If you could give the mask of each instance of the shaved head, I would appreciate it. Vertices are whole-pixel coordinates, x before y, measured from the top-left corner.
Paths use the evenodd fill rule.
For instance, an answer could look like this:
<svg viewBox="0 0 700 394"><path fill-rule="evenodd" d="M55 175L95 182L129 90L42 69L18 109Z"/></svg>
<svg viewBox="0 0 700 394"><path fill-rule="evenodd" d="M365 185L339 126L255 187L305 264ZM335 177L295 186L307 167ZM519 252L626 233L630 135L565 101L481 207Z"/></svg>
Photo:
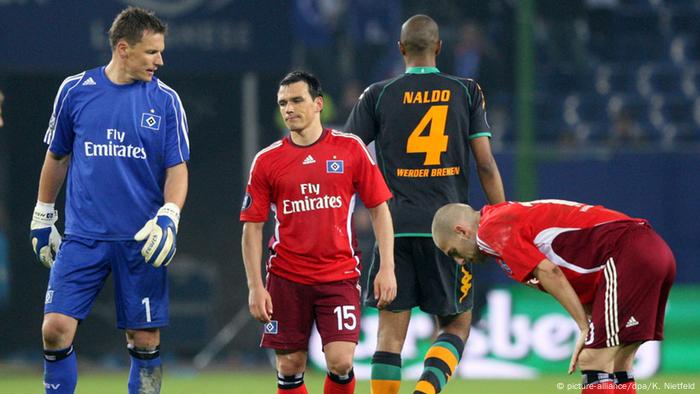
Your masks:
<svg viewBox="0 0 700 394"><path fill-rule="evenodd" d="M452 203L442 206L435 214L432 223L432 234L434 242L439 249L444 250L446 243L456 236L455 228L458 224L469 227L475 233L479 220L479 214L472 208L468 205L459 203Z"/></svg>
<svg viewBox="0 0 700 394"><path fill-rule="evenodd" d="M419 14L411 17L402 25L400 41L408 54L417 54L434 53L439 44L439 29L437 24L433 19L426 15Z"/></svg>

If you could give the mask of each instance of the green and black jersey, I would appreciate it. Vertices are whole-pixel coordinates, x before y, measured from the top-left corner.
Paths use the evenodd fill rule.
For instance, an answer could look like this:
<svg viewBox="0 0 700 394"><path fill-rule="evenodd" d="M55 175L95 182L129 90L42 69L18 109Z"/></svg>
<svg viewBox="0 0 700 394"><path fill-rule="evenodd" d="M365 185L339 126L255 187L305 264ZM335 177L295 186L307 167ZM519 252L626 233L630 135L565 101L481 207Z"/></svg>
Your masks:
<svg viewBox="0 0 700 394"><path fill-rule="evenodd" d="M430 236L432 218L437 209L446 203L455 202L466 203L468 199L469 157L469 140L481 137L492 137L486 118L485 100L479 85L473 80L440 73L436 67L414 67L408 69L405 74L392 79L373 84L366 89L353 109L344 130L359 135L366 144L374 141L379 165L394 196L389 203L393 219L396 236Z"/></svg>

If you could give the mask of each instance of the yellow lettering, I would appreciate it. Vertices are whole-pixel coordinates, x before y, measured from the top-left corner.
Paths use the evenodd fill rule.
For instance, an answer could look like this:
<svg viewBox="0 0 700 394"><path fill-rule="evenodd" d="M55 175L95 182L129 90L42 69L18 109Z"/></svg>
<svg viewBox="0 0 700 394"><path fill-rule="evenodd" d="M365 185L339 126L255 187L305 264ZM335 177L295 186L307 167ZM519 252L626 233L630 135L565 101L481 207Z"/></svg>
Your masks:
<svg viewBox="0 0 700 394"><path fill-rule="evenodd" d="M454 166L456 167L451 167L439 168L431 169L430 174L431 177L454 176L459 175L460 171L460 167L458 166Z"/></svg>
<svg viewBox="0 0 700 394"><path fill-rule="evenodd" d="M397 176L401 177L414 178L428 177L429 173L428 169L412 169L398 168L397 171Z"/></svg>
<svg viewBox="0 0 700 394"><path fill-rule="evenodd" d="M450 90L442 90L441 92L441 96L440 100L443 102L447 102L450 100L450 96L451 94Z"/></svg>
<svg viewBox="0 0 700 394"><path fill-rule="evenodd" d="M403 100L403 104L429 103L444 102L449 102L451 95L451 90L433 90L431 91L414 92L408 91L404 92Z"/></svg>
<svg viewBox="0 0 700 394"><path fill-rule="evenodd" d="M413 103L423 103L423 101L422 92L416 92L414 98Z"/></svg>

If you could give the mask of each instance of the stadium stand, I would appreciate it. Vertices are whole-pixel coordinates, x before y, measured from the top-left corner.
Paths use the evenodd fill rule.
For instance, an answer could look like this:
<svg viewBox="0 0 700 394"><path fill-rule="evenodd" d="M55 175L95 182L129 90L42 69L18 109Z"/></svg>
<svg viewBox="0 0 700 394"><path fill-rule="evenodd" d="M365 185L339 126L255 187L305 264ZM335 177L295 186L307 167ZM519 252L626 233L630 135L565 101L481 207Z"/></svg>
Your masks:
<svg viewBox="0 0 700 394"><path fill-rule="evenodd" d="M559 142L563 132L573 133L575 141L582 143L609 142L618 127L635 127L654 144L669 147L679 144L700 143L700 23L700 0L625 0L601 12L590 9L586 11L585 29L579 29L578 39L583 40L587 53L587 60L584 71L559 68L540 48L536 66L538 96L535 101L536 130L538 141Z"/></svg>

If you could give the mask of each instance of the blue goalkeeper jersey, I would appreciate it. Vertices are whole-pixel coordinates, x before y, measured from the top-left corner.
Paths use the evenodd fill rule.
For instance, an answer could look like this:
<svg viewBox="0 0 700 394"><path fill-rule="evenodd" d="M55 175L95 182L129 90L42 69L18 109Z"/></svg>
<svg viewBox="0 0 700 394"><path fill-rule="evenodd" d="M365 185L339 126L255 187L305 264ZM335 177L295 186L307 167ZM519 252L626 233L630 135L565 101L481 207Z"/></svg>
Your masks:
<svg viewBox="0 0 700 394"><path fill-rule="evenodd" d="M59 156L71 155L67 178L65 225L65 234L101 240L129 240L151 218L164 203L164 186L166 169L189 160L189 145L186 115L177 93L155 77L149 82L139 81L125 85L116 85L106 78L104 66L66 78L61 85L54 102L53 111L44 140L49 146L49 150Z"/></svg>

